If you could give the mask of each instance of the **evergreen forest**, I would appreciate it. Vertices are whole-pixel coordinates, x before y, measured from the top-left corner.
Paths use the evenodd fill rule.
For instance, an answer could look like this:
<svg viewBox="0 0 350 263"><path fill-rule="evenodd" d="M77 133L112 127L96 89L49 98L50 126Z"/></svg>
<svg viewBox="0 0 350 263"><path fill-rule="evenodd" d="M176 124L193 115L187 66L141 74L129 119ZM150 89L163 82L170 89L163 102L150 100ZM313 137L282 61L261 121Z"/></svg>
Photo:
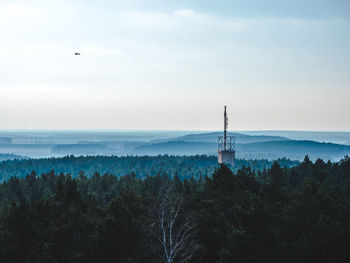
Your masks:
<svg viewBox="0 0 350 263"><path fill-rule="evenodd" d="M211 157L203 157L202 164L197 167L190 157L166 157L141 157L130 164L136 168L128 174L113 174L104 170L105 164L113 161L101 156L101 172L97 166L88 166L93 157L66 157L70 164L86 162L85 172L78 164L65 172L45 171L49 166L54 167L60 159L48 159L45 168L42 160L5 161L1 163L0 206L0 262L42 263L117 262L123 263L184 262L212 263L249 262L291 263L298 262L350 262L349 246L350 242L350 159L347 155L339 162L325 162L320 159L313 162L306 156L303 162L290 164L286 159L262 164L251 162L238 161L234 170L224 165L211 165ZM23 167L37 167L24 176L10 176L12 163L18 171L27 171ZM140 174L143 158L149 163L155 162L146 173ZM169 166L169 171L156 169L153 176L152 167ZM78 169L78 175L72 175Z"/></svg>
<svg viewBox="0 0 350 263"><path fill-rule="evenodd" d="M148 176L154 176L158 174L166 174L171 178L177 174L182 180L193 177L197 179L201 176L211 176L218 167L217 156L200 155L190 156L171 156L167 155L149 156L81 156L77 157L72 155L60 158L22 159L7 160L0 162L0 182L8 180L12 177L22 178L34 171L38 175L50 172L53 168L56 173L62 173L69 174L75 179L82 171L88 178L97 172L101 174L111 174L119 177L128 174L134 173L136 177L141 178ZM236 159L233 171L236 171L244 166L248 166L255 171L262 171L272 166L273 162L266 159ZM298 161L282 158L276 160L282 167L291 167L297 165Z"/></svg>

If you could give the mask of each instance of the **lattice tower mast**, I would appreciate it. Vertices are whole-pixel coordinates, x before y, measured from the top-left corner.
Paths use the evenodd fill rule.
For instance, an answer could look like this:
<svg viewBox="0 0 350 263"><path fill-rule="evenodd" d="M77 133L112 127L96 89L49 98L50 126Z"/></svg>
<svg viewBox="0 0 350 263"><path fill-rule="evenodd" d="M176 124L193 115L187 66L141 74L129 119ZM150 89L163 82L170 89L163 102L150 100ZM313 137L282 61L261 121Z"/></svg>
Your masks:
<svg viewBox="0 0 350 263"><path fill-rule="evenodd" d="M234 136L227 136L228 126L227 106L225 104L224 111L224 135L222 136L218 136L218 161L219 163L223 163L231 165L232 167L234 166L235 158L235 140Z"/></svg>

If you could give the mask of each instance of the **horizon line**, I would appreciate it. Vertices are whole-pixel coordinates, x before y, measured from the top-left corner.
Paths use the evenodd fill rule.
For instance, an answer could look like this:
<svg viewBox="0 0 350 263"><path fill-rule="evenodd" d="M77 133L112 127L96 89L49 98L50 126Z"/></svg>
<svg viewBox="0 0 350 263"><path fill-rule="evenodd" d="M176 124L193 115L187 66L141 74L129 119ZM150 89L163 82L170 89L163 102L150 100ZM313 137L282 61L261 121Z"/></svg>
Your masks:
<svg viewBox="0 0 350 263"><path fill-rule="evenodd" d="M44 129L30 128L24 128L20 129L0 129L0 132L220 132L224 130L218 129L190 129L186 130L182 129L127 129L106 129L104 128L100 129L96 128L82 129L68 129L64 128L60 129L42 128ZM349 133L350 130L331 130L327 129L313 130L305 130L295 129L297 130L289 129L261 129L263 130L255 129L241 129L237 130L229 130L229 132L331 132L342 133L340 132Z"/></svg>

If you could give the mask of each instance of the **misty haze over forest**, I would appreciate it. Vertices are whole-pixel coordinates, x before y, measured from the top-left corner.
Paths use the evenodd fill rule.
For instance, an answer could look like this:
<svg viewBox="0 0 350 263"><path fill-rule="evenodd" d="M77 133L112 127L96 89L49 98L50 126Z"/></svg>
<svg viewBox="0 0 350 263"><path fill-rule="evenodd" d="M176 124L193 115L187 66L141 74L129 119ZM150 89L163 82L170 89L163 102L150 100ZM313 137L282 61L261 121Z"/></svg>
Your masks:
<svg viewBox="0 0 350 263"><path fill-rule="evenodd" d="M217 155L217 138L222 132L188 131L0 131L0 152L2 160L24 157L38 158L43 157L60 157L68 155L107 155L111 156L142 155L157 155L161 154L174 155L195 155L200 154ZM235 136L237 157L249 159L268 159L287 158L301 160L308 154L312 160L319 158L335 161L339 160L345 155L350 154L350 132L315 132L281 131L242 131L228 134Z"/></svg>

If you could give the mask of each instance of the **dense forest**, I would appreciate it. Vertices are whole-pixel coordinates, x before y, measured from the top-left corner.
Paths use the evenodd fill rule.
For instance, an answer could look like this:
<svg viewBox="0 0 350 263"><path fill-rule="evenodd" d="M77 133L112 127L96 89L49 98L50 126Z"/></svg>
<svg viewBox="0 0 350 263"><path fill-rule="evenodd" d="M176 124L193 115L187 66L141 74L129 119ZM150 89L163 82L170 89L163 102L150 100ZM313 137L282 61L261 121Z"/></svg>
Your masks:
<svg viewBox="0 0 350 263"><path fill-rule="evenodd" d="M18 159L16 160L21 159L26 159L26 157L21 156L13 154L1 154L0 152L0 161L13 160Z"/></svg>
<svg viewBox="0 0 350 263"><path fill-rule="evenodd" d="M73 155L60 158L50 158L17 160L11 160L0 162L0 182L15 177L22 178L34 171L39 175L43 173L47 173L54 169L56 173L64 173L69 174L74 178L78 176L81 171L88 177L92 176L96 172L103 174L112 174L118 176L134 173L137 178L143 178L148 175L166 174L171 178L177 174L182 179L193 177L197 179L201 176L211 176L218 167L216 156L199 155L191 156L170 156L166 155L152 156L126 156L122 157L112 156L87 156L75 157ZM244 166L248 166L257 172L271 167L273 162L266 160L251 160L237 159L235 164L234 171L238 170ZM284 167L291 167L296 165L300 162L283 158L277 160L280 165Z"/></svg>
<svg viewBox="0 0 350 263"><path fill-rule="evenodd" d="M333 163L320 160L313 162L307 157L300 164L287 168L274 161L269 169L255 171L247 166L233 171L223 165L216 168L212 175L179 179L179 175L169 176L165 173L152 176L137 177L135 173L122 176L95 173L89 177L82 172L75 178L68 174L49 172L37 176L35 171L23 178L12 177L0 184L0 262L140 262L199 262L203 263L258 262L350 262L349 246L350 240L350 158L346 156L339 162Z"/></svg>

